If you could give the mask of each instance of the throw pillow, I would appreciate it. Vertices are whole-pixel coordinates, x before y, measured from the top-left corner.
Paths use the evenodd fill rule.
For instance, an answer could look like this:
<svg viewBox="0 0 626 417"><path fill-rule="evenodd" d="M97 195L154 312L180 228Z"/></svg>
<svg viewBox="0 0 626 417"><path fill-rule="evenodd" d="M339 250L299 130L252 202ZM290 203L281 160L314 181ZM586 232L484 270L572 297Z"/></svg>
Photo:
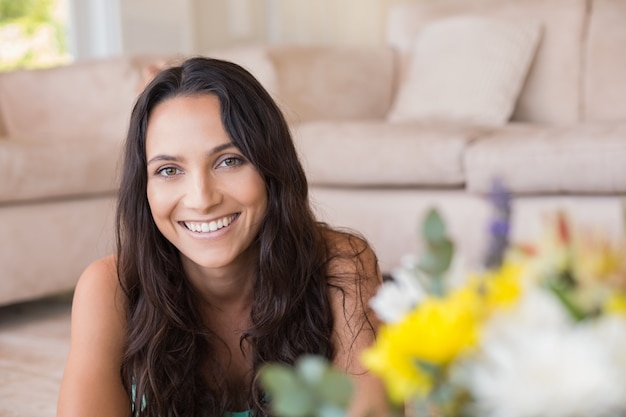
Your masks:
<svg viewBox="0 0 626 417"><path fill-rule="evenodd" d="M391 122L412 121L430 121L461 122L491 126L499 126L505 124L511 116L539 42L541 28L539 22L502 19L470 15L463 15L433 21L422 28L413 47L408 68L388 117Z"/></svg>

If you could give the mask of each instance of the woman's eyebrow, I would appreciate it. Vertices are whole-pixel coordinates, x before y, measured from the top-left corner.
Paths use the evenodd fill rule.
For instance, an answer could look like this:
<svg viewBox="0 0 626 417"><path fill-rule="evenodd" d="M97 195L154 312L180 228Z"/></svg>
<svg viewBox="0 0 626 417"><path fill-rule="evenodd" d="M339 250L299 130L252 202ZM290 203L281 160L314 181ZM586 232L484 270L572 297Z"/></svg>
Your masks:
<svg viewBox="0 0 626 417"><path fill-rule="evenodd" d="M147 166L155 162L162 161L166 161L170 162L180 160L176 156L172 156L163 154L159 154L152 158L147 162Z"/></svg>
<svg viewBox="0 0 626 417"><path fill-rule="evenodd" d="M213 155L227 149L236 146L231 142L226 142L226 143L219 145L212 149L209 153L209 155Z"/></svg>
<svg viewBox="0 0 626 417"><path fill-rule="evenodd" d="M158 154L152 158L147 162L147 166L151 164L158 161L175 162L180 160L180 157L164 154ZM232 142L227 142L217 146L212 149L208 152L208 155L213 155L220 152L235 146Z"/></svg>

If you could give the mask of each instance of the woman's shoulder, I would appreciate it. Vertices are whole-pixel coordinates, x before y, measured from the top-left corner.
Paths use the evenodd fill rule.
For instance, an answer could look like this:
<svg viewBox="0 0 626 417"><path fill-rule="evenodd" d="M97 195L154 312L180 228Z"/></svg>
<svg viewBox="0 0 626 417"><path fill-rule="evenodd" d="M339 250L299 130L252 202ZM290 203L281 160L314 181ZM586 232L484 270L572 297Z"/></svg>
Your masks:
<svg viewBox="0 0 626 417"><path fill-rule="evenodd" d="M84 272L89 275L94 274L100 276L106 275L110 278L113 274L116 276L116 259L114 255L108 255L108 256L95 260L86 267Z"/></svg>
<svg viewBox="0 0 626 417"><path fill-rule="evenodd" d="M357 232L349 229L333 228L326 225L322 225L322 234L325 240L331 254L343 254L356 256L366 252L374 253L366 238Z"/></svg>
<svg viewBox="0 0 626 417"><path fill-rule="evenodd" d="M353 231L329 228L324 228L323 235L327 243L329 259L328 269L329 275L334 276L351 275L356 274L362 277L374 277L377 279L380 274L378 266L378 261L374 250L365 238L359 234Z"/></svg>
<svg viewBox="0 0 626 417"><path fill-rule="evenodd" d="M107 312L111 311L113 315L120 315L123 304L121 296L122 293L118 278L115 257L111 255L97 260L88 265L81 275L76 286L74 294L74 309L80 309L85 312L89 312L95 314L99 314L99 310Z"/></svg>
<svg viewBox="0 0 626 417"><path fill-rule="evenodd" d="M130 408L127 396L120 378L120 368L123 356L123 349L126 338L124 306L121 290L117 279L115 258L107 257L91 263L84 271L80 277L75 290L72 305L70 348L59 395L58 416L93 415L127 415Z"/></svg>
<svg viewBox="0 0 626 417"><path fill-rule="evenodd" d="M109 291L115 287L119 286L119 281L117 276L115 256L111 255L94 261L85 268L78 281L77 290L84 288Z"/></svg>

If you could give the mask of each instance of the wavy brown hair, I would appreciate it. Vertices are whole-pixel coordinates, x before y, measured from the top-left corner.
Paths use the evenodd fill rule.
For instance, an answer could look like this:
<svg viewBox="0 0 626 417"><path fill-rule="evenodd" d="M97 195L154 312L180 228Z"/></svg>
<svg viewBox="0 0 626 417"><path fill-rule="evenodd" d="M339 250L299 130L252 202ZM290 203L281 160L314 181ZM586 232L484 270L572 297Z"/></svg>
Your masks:
<svg viewBox="0 0 626 417"><path fill-rule="evenodd" d="M328 296L329 286L342 287L330 283L328 273L330 250L325 235L328 228L316 221L309 204L307 182L284 117L272 98L251 74L236 64L197 56L159 73L139 96L132 112L125 150L116 220L117 230L117 270L125 298L127 321L127 338L121 370L122 379L132 399L135 416L217 416L235 406L235 394L226 385L226 368L214 358L215 345L221 342L205 325L197 307L198 296L184 274L178 250L159 232L153 220L147 198L146 133L151 111L160 103L176 96L214 95L219 99L222 123L232 142L256 168L264 180L268 199L268 208L255 243L259 251L249 329L244 332L240 344L249 343L254 375L262 364L268 362L292 363L304 353L322 354L331 360L335 353L331 341L333 322ZM257 379L253 377L251 387L241 387L253 415L269 414Z"/></svg>

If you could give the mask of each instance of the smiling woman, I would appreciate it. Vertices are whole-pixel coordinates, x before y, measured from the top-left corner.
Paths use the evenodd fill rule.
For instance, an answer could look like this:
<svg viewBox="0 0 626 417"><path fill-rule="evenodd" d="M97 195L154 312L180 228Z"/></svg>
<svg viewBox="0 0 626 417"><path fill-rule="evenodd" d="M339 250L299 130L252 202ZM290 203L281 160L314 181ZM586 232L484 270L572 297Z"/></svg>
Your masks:
<svg viewBox="0 0 626 417"><path fill-rule="evenodd" d="M258 371L265 362L276 362L292 365L304 354L323 355L354 379L355 393L351 411L354 416L385 413L385 397L381 383L363 368L358 357L374 340L377 323L367 304L382 282L375 255L365 240L355 234L333 229L315 220L309 203L307 182L284 117L270 96L249 73L234 63L197 57L163 71L141 93L133 111L126 144L117 215L118 254L94 263L83 273L75 293L72 316L72 340L59 400L59 416L171 416L270 415L269 401L258 382Z"/></svg>
<svg viewBox="0 0 626 417"><path fill-rule="evenodd" d="M267 198L264 181L257 170L233 143L221 123L219 99L214 95L202 95L194 96L179 96L161 103L153 109L146 136L146 152L148 163L147 195L153 218L159 230L180 252L184 269L190 273L189 277L198 289L211 286L211 280L206 277L210 270L223 267L231 268L233 277L240 274L254 264L248 258L248 253L254 250L253 241L258 234L267 208ZM197 266L207 271L191 273Z"/></svg>

